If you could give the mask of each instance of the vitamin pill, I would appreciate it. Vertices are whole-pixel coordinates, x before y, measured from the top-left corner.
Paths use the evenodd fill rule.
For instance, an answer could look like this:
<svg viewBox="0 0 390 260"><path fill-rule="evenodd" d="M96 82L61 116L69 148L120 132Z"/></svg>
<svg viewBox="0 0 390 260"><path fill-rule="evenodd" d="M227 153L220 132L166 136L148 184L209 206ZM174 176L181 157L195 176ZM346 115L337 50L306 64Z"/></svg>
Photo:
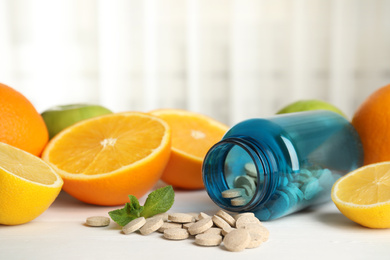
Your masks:
<svg viewBox="0 0 390 260"><path fill-rule="evenodd" d="M242 196L245 194L245 190L241 188L232 188L234 189L229 189L222 192L221 194L223 198L234 198Z"/></svg>
<svg viewBox="0 0 390 260"><path fill-rule="evenodd" d="M125 234L129 234L136 231L142 227L146 222L146 219L144 217L140 217L131 221L122 228L123 233Z"/></svg>
<svg viewBox="0 0 390 260"><path fill-rule="evenodd" d="M247 175L251 177L257 178L257 171L254 163L247 163L244 165L244 169Z"/></svg>
<svg viewBox="0 0 390 260"><path fill-rule="evenodd" d="M313 198L319 191L319 183L317 179L313 177L310 178L310 179L306 181L306 182L301 188L301 190L304 194L304 198L307 200L309 200Z"/></svg>
<svg viewBox="0 0 390 260"><path fill-rule="evenodd" d="M153 218L157 217L162 219L164 222L167 221L168 221L168 216L169 214L165 212L166 213L161 213L157 214L152 217Z"/></svg>
<svg viewBox="0 0 390 260"><path fill-rule="evenodd" d="M227 228L223 228L221 232L222 235L225 236L233 230L235 230L235 228L231 227L225 227Z"/></svg>
<svg viewBox="0 0 390 260"><path fill-rule="evenodd" d="M86 220L86 225L93 227L99 227L108 226L110 223L110 218L103 216L91 216L93 217L88 217Z"/></svg>
<svg viewBox="0 0 390 260"><path fill-rule="evenodd" d="M232 206L242 206L247 204L249 200L249 198L245 197L239 197L231 199L231 202Z"/></svg>
<svg viewBox="0 0 390 260"><path fill-rule="evenodd" d="M199 234L195 236L195 242L197 245L206 246L217 246L221 244L222 240L222 236L217 234L216 234L202 233L204 234Z"/></svg>
<svg viewBox="0 0 390 260"><path fill-rule="evenodd" d="M212 220L215 226L219 227L223 229L226 228L231 227L231 225L223 219L220 217L216 215L215 214L212 218Z"/></svg>
<svg viewBox="0 0 390 260"><path fill-rule="evenodd" d="M235 252L241 251L245 249L249 244L251 240L251 239L250 235L248 231L244 229L235 229L230 232L224 237L223 242L223 243L227 250Z"/></svg>
<svg viewBox="0 0 390 260"><path fill-rule="evenodd" d="M263 242L263 239L261 234L257 233L250 232L250 238L251 238L249 243L246 248L248 249L253 248L259 247Z"/></svg>
<svg viewBox="0 0 390 260"><path fill-rule="evenodd" d="M241 228L249 224L256 224L261 225L261 223L259 219L253 216L249 215L244 215L240 217L236 220L236 228Z"/></svg>
<svg viewBox="0 0 390 260"><path fill-rule="evenodd" d="M234 226L235 225L235 221L236 221L230 214L222 210L220 210L215 214L220 217L227 222L230 226Z"/></svg>
<svg viewBox="0 0 390 260"><path fill-rule="evenodd" d="M159 232L163 233L166 229L175 228L182 228L183 225L180 223L164 222L164 224L158 229L158 233Z"/></svg>
<svg viewBox="0 0 390 260"><path fill-rule="evenodd" d="M196 235L204 232L213 226L213 220L210 218L206 218L202 219L197 222L196 222L188 228L188 232L192 235Z"/></svg>
<svg viewBox="0 0 390 260"><path fill-rule="evenodd" d="M168 215L168 220L169 220L175 223L187 223L192 222L194 221L194 217L192 215L183 213L173 213Z"/></svg>
<svg viewBox="0 0 390 260"><path fill-rule="evenodd" d="M250 196L254 193L254 192L256 189L256 185L253 179L253 178L250 177L245 175L243 175L235 178L234 183L234 187L237 188L243 188L246 190L250 193L245 195ZM245 189L245 185L246 187L246 189Z"/></svg>
<svg viewBox="0 0 390 260"><path fill-rule="evenodd" d="M187 229L196 222L190 222L188 223L184 223L182 226L182 228Z"/></svg>
<svg viewBox="0 0 390 260"><path fill-rule="evenodd" d="M198 220L200 220L204 218L208 218L211 217L207 214L203 212L200 212L198 216Z"/></svg>
<svg viewBox="0 0 390 260"><path fill-rule="evenodd" d="M217 227L212 227L210 228L201 234L212 234L221 235L222 233L222 229Z"/></svg>
<svg viewBox="0 0 390 260"><path fill-rule="evenodd" d="M158 217L154 217L156 218L150 218L146 220L146 222L139 230L142 235L146 235L150 234L155 231L159 229L164 223L163 219Z"/></svg>
<svg viewBox="0 0 390 260"><path fill-rule="evenodd" d="M163 236L168 239L173 240L181 240L185 239L189 237L189 234L187 230L186 229L178 228L169 228L171 229L166 229Z"/></svg>
<svg viewBox="0 0 390 260"><path fill-rule="evenodd" d="M244 216L248 216L255 217L255 214L252 212L242 212L244 213L240 213L233 216L235 219L236 220L241 217Z"/></svg>

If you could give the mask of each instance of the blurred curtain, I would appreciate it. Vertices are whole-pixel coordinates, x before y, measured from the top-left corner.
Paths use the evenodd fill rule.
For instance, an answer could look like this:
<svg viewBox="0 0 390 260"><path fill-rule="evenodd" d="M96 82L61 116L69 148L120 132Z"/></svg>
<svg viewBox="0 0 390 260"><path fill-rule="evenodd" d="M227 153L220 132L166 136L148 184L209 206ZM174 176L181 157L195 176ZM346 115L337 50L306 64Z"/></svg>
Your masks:
<svg viewBox="0 0 390 260"><path fill-rule="evenodd" d="M331 102L351 116L357 107L372 91L390 82L390 0L112 0L0 0L0 81L17 89L27 96L40 111L54 105L81 102L100 103L115 111L133 110L144 111L165 107L182 108L206 114L230 125L247 118L269 116L288 103L301 99L316 98Z"/></svg>

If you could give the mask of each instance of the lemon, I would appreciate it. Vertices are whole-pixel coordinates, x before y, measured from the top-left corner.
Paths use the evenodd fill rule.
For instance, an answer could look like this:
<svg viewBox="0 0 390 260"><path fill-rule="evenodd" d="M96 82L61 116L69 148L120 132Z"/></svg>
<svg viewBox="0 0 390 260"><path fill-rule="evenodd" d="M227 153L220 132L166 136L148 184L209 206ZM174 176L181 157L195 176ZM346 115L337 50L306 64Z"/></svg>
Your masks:
<svg viewBox="0 0 390 260"><path fill-rule="evenodd" d="M329 110L337 113L341 115L346 118L347 118L345 114L339 109L333 105L324 101L315 99L310 99L312 100L303 100L292 103L286 106L277 112L277 114L291 113L296 112L300 112L314 110Z"/></svg>
<svg viewBox="0 0 390 260"><path fill-rule="evenodd" d="M65 128L73 124L82 120L106 114L113 113L108 109L100 105L88 104L71 104L69 105L63 105L50 108L41 113L49 132L49 137L50 139Z"/></svg>
<svg viewBox="0 0 390 260"><path fill-rule="evenodd" d="M26 223L34 219L44 212L52 203L56 198L61 190L63 182L59 175L41 159L29 153L4 143L0 143L0 224L7 225L16 225Z"/></svg>
<svg viewBox="0 0 390 260"><path fill-rule="evenodd" d="M351 220L363 226L371 228L390 228L390 162L380 162L382 163L373 164L365 166L353 171L336 181L332 189L332 199L335 204L342 214Z"/></svg>

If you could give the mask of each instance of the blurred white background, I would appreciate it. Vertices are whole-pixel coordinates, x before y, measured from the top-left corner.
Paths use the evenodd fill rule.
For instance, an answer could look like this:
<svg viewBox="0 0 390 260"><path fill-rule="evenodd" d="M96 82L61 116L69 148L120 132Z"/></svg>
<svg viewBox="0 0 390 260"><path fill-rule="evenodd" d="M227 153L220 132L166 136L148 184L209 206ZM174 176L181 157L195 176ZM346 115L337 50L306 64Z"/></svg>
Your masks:
<svg viewBox="0 0 390 260"><path fill-rule="evenodd" d="M39 112L55 105L82 102L102 104L116 112L128 110L146 111L157 108L169 107L186 109L206 114L230 125L247 118L269 116L288 103L301 99L320 99L333 103L351 117L358 106L369 94L378 88L390 83L390 0L96 0L0 0L0 81L20 91L31 100Z"/></svg>

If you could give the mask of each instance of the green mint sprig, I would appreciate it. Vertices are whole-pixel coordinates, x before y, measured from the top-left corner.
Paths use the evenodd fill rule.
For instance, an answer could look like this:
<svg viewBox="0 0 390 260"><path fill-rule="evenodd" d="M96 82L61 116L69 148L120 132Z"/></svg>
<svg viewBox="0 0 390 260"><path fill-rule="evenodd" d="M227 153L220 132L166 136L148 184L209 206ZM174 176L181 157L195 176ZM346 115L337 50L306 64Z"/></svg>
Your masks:
<svg viewBox="0 0 390 260"><path fill-rule="evenodd" d="M116 222L119 226L124 226L133 220L139 217L143 217L148 218L160 213L164 213L170 209L174 202L174 191L171 185L169 185L158 189L150 193L147 198L145 202L144 206L140 206L138 199L134 195L129 195L130 202L125 204L124 208L111 211L108 213L112 220Z"/></svg>

